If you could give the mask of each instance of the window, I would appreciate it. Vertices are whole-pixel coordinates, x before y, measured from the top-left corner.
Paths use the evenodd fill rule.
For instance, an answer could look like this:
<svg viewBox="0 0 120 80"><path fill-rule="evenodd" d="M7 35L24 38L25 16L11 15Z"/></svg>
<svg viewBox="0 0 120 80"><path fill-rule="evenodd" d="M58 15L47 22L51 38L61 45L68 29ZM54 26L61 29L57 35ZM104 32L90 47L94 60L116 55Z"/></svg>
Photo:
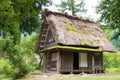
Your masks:
<svg viewBox="0 0 120 80"><path fill-rule="evenodd" d="M56 67L57 64L57 53L52 53L51 56L51 70L57 70L57 67L56 69L57 66Z"/></svg>
<svg viewBox="0 0 120 80"><path fill-rule="evenodd" d="M88 67L87 57L87 53L79 53L79 67Z"/></svg>

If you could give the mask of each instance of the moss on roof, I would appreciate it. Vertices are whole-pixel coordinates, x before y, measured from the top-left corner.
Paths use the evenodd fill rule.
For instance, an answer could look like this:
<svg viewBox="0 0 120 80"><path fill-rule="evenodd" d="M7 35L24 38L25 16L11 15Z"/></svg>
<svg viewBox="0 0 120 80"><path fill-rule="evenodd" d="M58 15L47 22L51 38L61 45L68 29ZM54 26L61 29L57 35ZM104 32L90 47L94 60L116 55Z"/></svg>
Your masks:
<svg viewBox="0 0 120 80"><path fill-rule="evenodd" d="M41 52L47 51L55 49L64 49L73 50L82 51L86 51L99 52L103 52L101 50L97 49L87 48L77 47L65 46L53 46L48 48L47 48L40 51Z"/></svg>
<svg viewBox="0 0 120 80"><path fill-rule="evenodd" d="M56 45L57 44L69 45L74 46L84 46L88 47L86 46L95 47L99 47L100 50L105 51L115 52L116 50L113 45L109 42L105 36L105 35L101 28L97 25L98 24L84 19L72 16L69 15L56 12L53 12L45 10L43 13L45 13L41 16L45 19L43 23L44 24L48 24L46 25L41 25L41 30L39 36L37 45L36 46L36 52L38 52L43 49L39 47L41 43L39 42L41 39L41 35L43 31L42 27L49 26L49 28L50 28L54 38L55 38Z"/></svg>
<svg viewBox="0 0 120 80"><path fill-rule="evenodd" d="M76 28L73 28L72 25L72 23L71 25L69 20L66 20L66 26L65 26L67 31L76 32Z"/></svg>

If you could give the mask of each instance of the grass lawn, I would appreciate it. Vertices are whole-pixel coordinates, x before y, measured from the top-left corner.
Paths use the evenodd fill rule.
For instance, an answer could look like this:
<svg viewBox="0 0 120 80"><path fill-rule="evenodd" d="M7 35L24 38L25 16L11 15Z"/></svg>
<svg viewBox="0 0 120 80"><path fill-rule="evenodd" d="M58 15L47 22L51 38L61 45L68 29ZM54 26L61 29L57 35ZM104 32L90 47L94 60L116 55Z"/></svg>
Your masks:
<svg viewBox="0 0 120 80"><path fill-rule="evenodd" d="M88 76L90 77L85 77L73 78L59 78L55 80L120 80L120 76Z"/></svg>

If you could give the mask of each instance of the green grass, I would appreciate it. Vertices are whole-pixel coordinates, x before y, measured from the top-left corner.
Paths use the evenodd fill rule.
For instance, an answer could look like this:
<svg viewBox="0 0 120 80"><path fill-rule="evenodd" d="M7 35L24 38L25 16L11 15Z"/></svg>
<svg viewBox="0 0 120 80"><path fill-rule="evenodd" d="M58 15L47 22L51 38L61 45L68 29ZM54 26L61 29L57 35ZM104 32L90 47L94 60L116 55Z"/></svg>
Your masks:
<svg viewBox="0 0 120 80"><path fill-rule="evenodd" d="M90 77L85 77L73 78L59 78L55 80L120 80L120 76L88 76Z"/></svg>
<svg viewBox="0 0 120 80"><path fill-rule="evenodd" d="M107 68L105 71L108 73L119 73L120 75L120 68Z"/></svg>

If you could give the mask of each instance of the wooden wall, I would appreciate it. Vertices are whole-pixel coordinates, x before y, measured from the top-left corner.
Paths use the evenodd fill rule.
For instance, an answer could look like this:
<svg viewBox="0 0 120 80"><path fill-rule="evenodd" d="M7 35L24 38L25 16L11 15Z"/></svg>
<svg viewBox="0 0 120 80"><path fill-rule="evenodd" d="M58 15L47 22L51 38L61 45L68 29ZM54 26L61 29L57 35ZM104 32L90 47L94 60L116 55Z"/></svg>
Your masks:
<svg viewBox="0 0 120 80"><path fill-rule="evenodd" d="M73 70L73 55L71 51L60 51L61 59L61 70Z"/></svg>
<svg viewBox="0 0 120 80"><path fill-rule="evenodd" d="M44 64L44 72L54 71L58 71L60 66L60 62L59 51L56 51L52 52L48 52L44 53L44 57L43 62L44 60L43 64L44 62L43 66Z"/></svg>
<svg viewBox="0 0 120 80"><path fill-rule="evenodd" d="M46 40L45 44L45 48L56 45L56 43L52 33L51 29L49 29Z"/></svg>
<svg viewBox="0 0 120 80"><path fill-rule="evenodd" d="M47 71L57 71L59 74L59 71L74 71L73 66L73 53L75 52L62 50L61 51L57 51L53 52L45 53L44 58L44 69ZM87 55L87 59L88 67L80 67L79 65L79 70L82 71L82 70L85 71L83 70L87 71L88 69L88 71L93 70L94 67L94 70L103 70L103 64L102 57L102 53L94 53L88 52ZM92 58L94 55L94 64L93 66ZM80 52L83 54L85 53ZM80 53L79 51L78 53Z"/></svg>

